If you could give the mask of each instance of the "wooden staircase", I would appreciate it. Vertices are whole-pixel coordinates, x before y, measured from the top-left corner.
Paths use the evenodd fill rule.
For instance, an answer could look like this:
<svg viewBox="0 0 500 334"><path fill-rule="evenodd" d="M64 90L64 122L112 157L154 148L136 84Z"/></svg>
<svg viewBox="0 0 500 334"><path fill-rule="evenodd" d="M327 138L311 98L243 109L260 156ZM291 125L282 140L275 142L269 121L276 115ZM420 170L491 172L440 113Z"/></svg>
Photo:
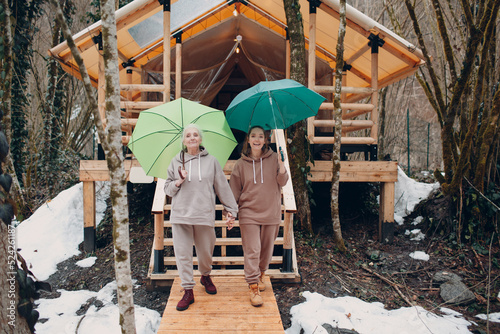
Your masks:
<svg viewBox="0 0 500 334"><path fill-rule="evenodd" d="M168 219L171 206L169 199L164 193L165 180L159 179L157 181L152 211L155 218L155 233L151 258L148 273L148 281L150 288L165 286L171 286L174 280L178 276L173 249L173 242L171 229L172 225ZM293 234L293 214L296 210L291 177L288 182L282 189L282 220L279 235L275 242L275 250L271 261L270 268L266 273L273 281L297 282L301 280L298 273ZM222 212L223 208L222 204L216 204L216 214L215 231L217 236L214 251L212 276L244 276L243 267L244 263L241 238L238 219L236 221L232 230L228 230ZM229 179L234 165L236 161L232 160L227 162L224 168L225 175ZM276 135L281 137L279 142L285 142L283 130L277 130ZM197 266L198 262L194 255L193 265ZM284 162L290 176L288 161Z"/></svg>

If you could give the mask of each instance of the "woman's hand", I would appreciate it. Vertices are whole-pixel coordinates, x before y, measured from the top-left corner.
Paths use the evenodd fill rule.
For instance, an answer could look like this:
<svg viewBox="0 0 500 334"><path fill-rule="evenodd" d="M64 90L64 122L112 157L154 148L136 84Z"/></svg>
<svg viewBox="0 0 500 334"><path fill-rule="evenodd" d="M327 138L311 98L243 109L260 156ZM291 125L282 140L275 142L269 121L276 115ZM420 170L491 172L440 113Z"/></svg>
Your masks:
<svg viewBox="0 0 500 334"><path fill-rule="evenodd" d="M228 226L228 230L231 230L232 229L234 225L235 219L229 211L227 214L226 225Z"/></svg>
<svg viewBox="0 0 500 334"><path fill-rule="evenodd" d="M178 187L179 188L182 184L187 176L187 171L182 169L179 165L179 167L178 171L180 179L178 179L175 183L176 187Z"/></svg>

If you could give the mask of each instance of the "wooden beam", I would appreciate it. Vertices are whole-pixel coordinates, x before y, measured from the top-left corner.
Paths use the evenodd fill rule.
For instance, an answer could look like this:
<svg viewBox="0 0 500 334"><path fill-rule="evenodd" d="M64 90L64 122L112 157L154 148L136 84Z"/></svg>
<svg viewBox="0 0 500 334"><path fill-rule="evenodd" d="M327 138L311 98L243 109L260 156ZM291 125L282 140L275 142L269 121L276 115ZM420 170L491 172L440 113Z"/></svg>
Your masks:
<svg viewBox="0 0 500 334"><path fill-rule="evenodd" d="M316 12L312 12L310 8L309 13L309 37L308 60L308 88L313 89L316 85L316 77L315 79L316 71ZM314 127L312 123L315 117L309 117L307 121L307 133L309 140L314 134Z"/></svg>
<svg viewBox="0 0 500 334"><path fill-rule="evenodd" d="M80 160L79 181L110 181L109 173L106 160ZM140 167L139 161L135 160L125 160L124 165L126 176L127 182L130 171L130 167Z"/></svg>
<svg viewBox="0 0 500 334"><path fill-rule="evenodd" d="M353 103L341 103L341 106L342 110L357 110L370 111L372 110L374 106L373 104ZM321 104L319 109L322 110L333 110L334 106L332 102L325 102Z"/></svg>
<svg viewBox="0 0 500 334"><path fill-rule="evenodd" d="M163 92L165 89L164 85L150 84L133 84L129 83L131 84L122 84L120 85L120 89L121 91L130 92Z"/></svg>
<svg viewBox="0 0 500 334"><path fill-rule="evenodd" d="M370 137L342 137L341 139L341 143L344 144L373 144L376 142ZM310 139L312 145L313 144L333 144L334 142L334 137L319 137L315 136Z"/></svg>
<svg viewBox="0 0 500 334"><path fill-rule="evenodd" d="M372 51L371 58L372 77L372 81L371 86L373 90L371 98L371 101L374 107L370 115L371 120L373 121L373 125L370 132L370 135L374 140L376 144L378 141L378 83L378 75L379 53Z"/></svg>
<svg viewBox="0 0 500 334"><path fill-rule="evenodd" d="M170 93L171 89L170 85L171 77L171 62L170 39L170 33L171 35L170 27L171 15L170 10L164 10L163 15L163 26L164 30L163 35L163 82L164 86L163 97L163 102L170 102Z"/></svg>
<svg viewBox="0 0 500 334"><path fill-rule="evenodd" d="M353 63L360 57L369 50L370 50L370 45L369 47L368 43L365 45L353 54L350 58L345 61L346 63L347 64L352 66L352 62Z"/></svg>
<svg viewBox="0 0 500 334"><path fill-rule="evenodd" d="M131 112L133 109L138 110L144 110L152 108L163 104L163 102L162 101L148 102L144 101L146 102L121 101L120 104L120 108L132 109Z"/></svg>
<svg viewBox="0 0 500 334"><path fill-rule="evenodd" d="M342 87L342 92L348 94L372 94L373 90L370 86L365 88L361 87ZM327 86L317 85L309 88L319 93L334 93L336 87L332 86Z"/></svg>
<svg viewBox="0 0 500 334"><path fill-rule="evenodd" d="M181 34L176 37L176 62L175 83L175 99L177 99L181 97L182 89L182 34L180 33Z"/></svg>
<svg viewBox="0 0 500 334"><path fill-rule="evenodd" d="M340 182L397 182L398 173L397 170L397 162L393 161L340 161ZM331 182L332 174L332 162L330 161L316 160L314 164L310 163L308 165L311 169L312 176L307 177L309 180L315 182Z"/></svg>
<svg viewBox="0 0 500 334"><path fill-rule="evenodd" d="M373 121L369 120L343 120L342 123L342 127L363 127L368 128L372 126L373 126ZM319 120L315 119L313 123L315 127L331 127L335 126L336 121L332 119L326 120Z"/></svg>

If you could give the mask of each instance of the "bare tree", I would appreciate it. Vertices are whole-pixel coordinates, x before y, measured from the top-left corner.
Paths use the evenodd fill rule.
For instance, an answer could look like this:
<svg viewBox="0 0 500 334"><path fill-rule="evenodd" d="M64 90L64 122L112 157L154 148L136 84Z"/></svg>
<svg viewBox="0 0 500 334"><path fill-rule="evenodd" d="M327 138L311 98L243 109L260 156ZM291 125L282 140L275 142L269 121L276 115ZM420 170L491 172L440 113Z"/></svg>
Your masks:
<svg viewBox="0 0 500 334"><path fill-rule="evenodd" d="M105 79L106 123L106 131L104 130L89 77L78 50L74 42L70 31L66 23L61 9L57 0L50 0L56 10L56 18L61 26L64 36L79 67L84 84L86 93L94 118L99 137L105 153L111 181L111 200L113 208L113 233L115 261L115 273L117 284L117 290L118 304L120 316L119 321L123 333L135 333L135 316L131 275L129 237L129 226L125 171L123 165L123 158L121 137L119 79L116 31L115 2L111 0L101 0L103 47L103 52Z"/></svg>
<svg viewBox="0 0 500 334"><path fill-rule="evenodd" d="M341 95L344 61L343 57L344 49L344 39L346 31L346 0L340 0L339 25L338 37L336 49L335 87L334 98L334 118L335 122L334 141L332 155L332 173L331 196L331 216L335 241L340 251L345 253L346 249L341 230L339 210L339 196L340 174L340 149L341 143L342 121Z"/></svg>
<svg viewBox="0 0 500 334"><path fill-rule="evenodd" d="M307 164L309 153L309 143L306 134L306 121L300 121L289 129L292 140L290 146L294 148L293 150L289 149L289 153L291 176L294 188L295 197L297 201L297 215L303 230L312 233L312 224L310 204L307 182L307 176L308 170ZM283 0L290 40L291 60L291 64L290 75L292 79L306 86L306 57L304 31L302 18L300 10L300 4L298 0Z"/></svg>

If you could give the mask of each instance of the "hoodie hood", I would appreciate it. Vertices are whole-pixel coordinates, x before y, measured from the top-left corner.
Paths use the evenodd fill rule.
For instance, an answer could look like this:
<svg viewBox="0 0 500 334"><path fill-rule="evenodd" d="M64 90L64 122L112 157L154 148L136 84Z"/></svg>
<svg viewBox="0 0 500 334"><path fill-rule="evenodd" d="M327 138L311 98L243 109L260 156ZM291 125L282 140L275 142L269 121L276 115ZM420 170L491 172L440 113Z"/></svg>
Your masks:
<svg viewBox="0 0 500 334"><path fill-rule="evenodd" d="M180 152L174 157L181 166L183 165L183 158L184 160L184 169L188 171L188 181L191 181L192 177L191 178L193 168L196 168L197 164L198 174L198 181L201 181L202 175L201 158L208 155L208 151L204 147L200 146L200 153L196 155L192 155L187 152L183 151ZM198 164L194 163L195 160L198 160Z"/></svg>
<svg viewBox="0 0 500 334"><path fill-rule="evenodd" d="M263 162L263 161L271 156L272 156L273 152L270 148L266 152L262 153L261 157L257 158L250 157L243 154L241 154L241 156L242 160L246 163L250 163L252 164L253 174L253 183L256 184L260 181L261 184L264 183ZM256 172L256 168L255 167L256 163L260 163L260 179L258 176Z"/></svg>

